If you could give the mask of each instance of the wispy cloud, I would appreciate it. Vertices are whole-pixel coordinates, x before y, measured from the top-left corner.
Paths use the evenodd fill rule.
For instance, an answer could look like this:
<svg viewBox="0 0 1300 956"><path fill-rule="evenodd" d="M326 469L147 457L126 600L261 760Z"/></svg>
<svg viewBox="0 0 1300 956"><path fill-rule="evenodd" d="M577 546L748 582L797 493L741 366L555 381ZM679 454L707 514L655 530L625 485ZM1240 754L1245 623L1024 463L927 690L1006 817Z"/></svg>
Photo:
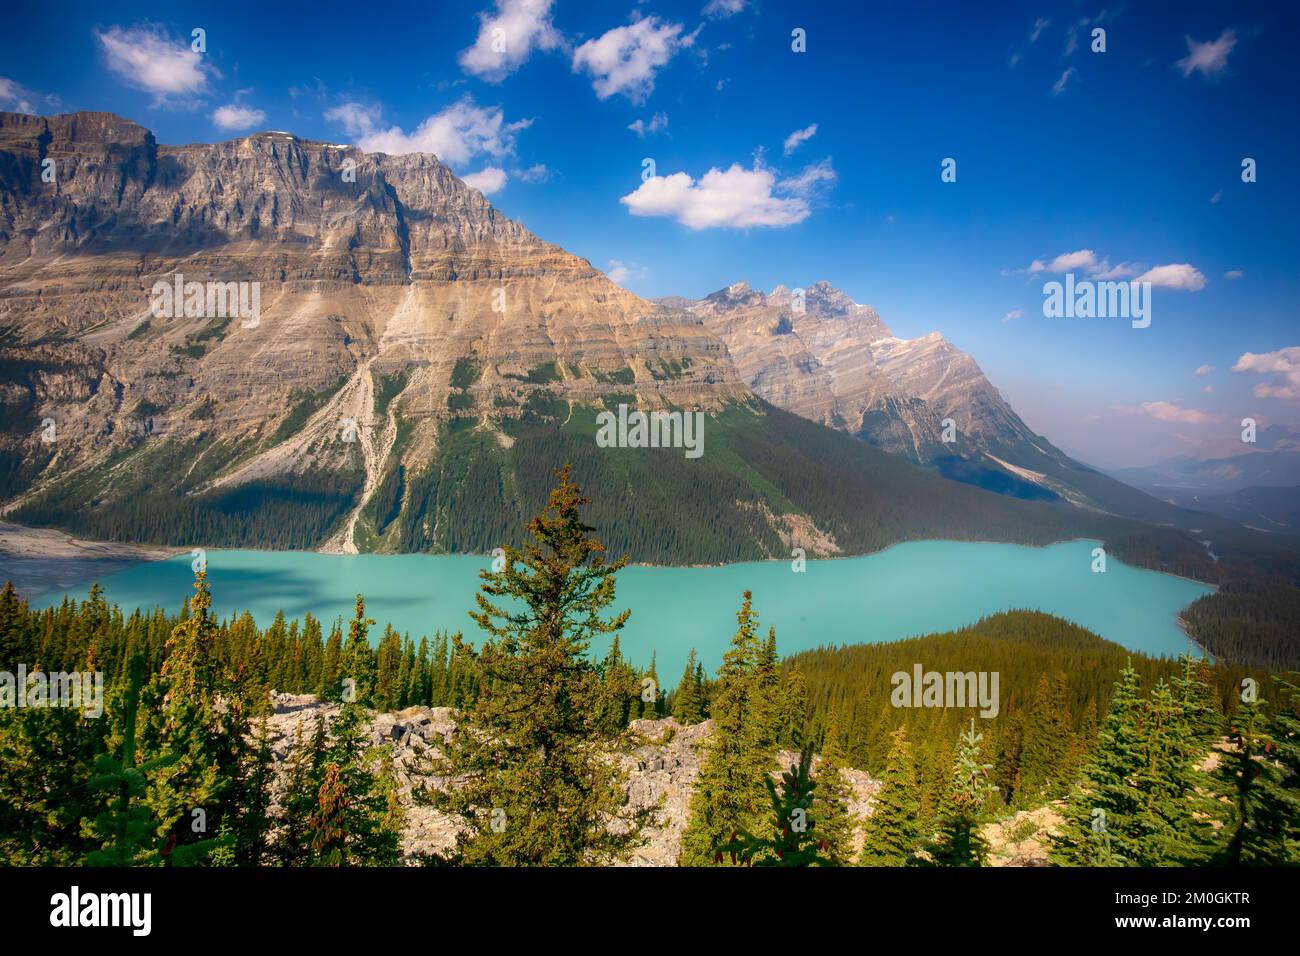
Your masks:
<svg viewBox="0 0 1300 956"><path fill-rule="evenodd" d="M1227 66L1229 56L1238 42L1234 30L1225 29L1217 40L1202 43L1194 40L1189 36L1185 38L1189 52L1187 56L1175 62L1175 66L1181 69L1184 77L1188 77L1194 72L1199 72L1206 77L1213 77L1223 72Z"/></svg>
<svg viewBox="0 0 1300 956"><path fill-rule="evenodd" d="M612 281L621 285L632 279L643 279L647 277L649 271L646 267L612 258L608 263L609 267L606 272L607 277Z"/></svg>
<svg viewBox="0 0 1300 956"><path fill-rule="evenodd" d="M711 19L725 19L735 15L744 10L747 4L747 0L710 0L701 11L702 15Z"/></svg>
<svg viewBox="0 0 1300 956"><path fill-rule="evenodd" d="M147 26L128 28L113 26L105 30L95 32L106 67L130 87L154 94L154 105L160 105L178 98L194 97L206 92L209 75L220 76L188 43L174 39L159 27Z"/></svg>
<svg viewBox="0 0 1300 956"><path fill-rule="evenodd" d="M833 167L831 158L827 157L819 162L807 165L797 175L780 180L779 187L788 193L805 198L810 198L823 192L837 181L838 177Z"/></svg>
<svg viewBox="0 0 1300 956"><path fill-rule="evenodd" d="M1003 323L1007 323L1022 318L1024 314L1022 310L1014 310L1006 313L1000 321Z"/></svg>
<svg viewBox="0 0 1300 956"><path fill-rule="evenodd" d="M1150 417L1158 421L1186 424L1206 424L1219 423L1225 420L1223 416L1165 401L1144 402L1136 406L1113 405L1108 407L1113 411L1122 414Z"/></svg>
<svg viewBox="0 0 1300 956"><path fill-rule="evenodd" d="M818 124L814 123L802 129L791 132L785 139L783 143L783 152L785 156L789 156L801 145L813 137L816 133L818 129Z"/></svg>
<svg viewBox="0 0 1300 956"><path fill-rule="evenodd" d="M1148 268L1141 263L1125 261L1112 266L1108 257L1099 259L1093 250L1086 248L1060 254L1051 259L1034 259L1026 269L1002 269L1003 276L1017 275L1060 274L1083 271L1091 280L1110 281L1129 278L1142 282L1149 282L1154 286L1199 292L1207 284L1203 274L1190 264L1168 264Z"/></svg>
<svg viewBox="0 0 1300 956"><path fill-rule="evenodd" d="M1257 354L1248 352L1241 356L1231 370L1236 373L1250 373L1268 376L1270 380L1256 384L1254 390L1255 397L1291 400L1300 399L1300 346L1293 346L1266 353Z"/></svg>
<svg viewBox="0 0 1300 956"><path fill-rule="evenodd" d="M1052 92L1054 96L1059 96L1064 92L1070 80L1076 73L1075 67L1071 66L1066 69L1061 75L1052 88Z"/></svg>
<svg viewBox="0 0 1300 956"><path fill-rule="evenodd" d="M639 118L626 127L635 133L640 139L648 135L653 135L667 129L669 121L666 113L658 112L653 115L648 123Z"/></svg>
<svg viewBox="0 0 1300 956"><path fill-rule="evenodd" d="M5 77L0 77L0 109L7 111L28 114L35 114L37 110L34 105L35 97L31 92L15 81Z"/></svg>
<svg viewBox="0 0 1300 956"><path fill-rule="evenodd" d="M1196 369L1194 373L1196 377L1203 377L1209 374L1213 371L1213 367L1207 364L1203 364Z"/></svg>

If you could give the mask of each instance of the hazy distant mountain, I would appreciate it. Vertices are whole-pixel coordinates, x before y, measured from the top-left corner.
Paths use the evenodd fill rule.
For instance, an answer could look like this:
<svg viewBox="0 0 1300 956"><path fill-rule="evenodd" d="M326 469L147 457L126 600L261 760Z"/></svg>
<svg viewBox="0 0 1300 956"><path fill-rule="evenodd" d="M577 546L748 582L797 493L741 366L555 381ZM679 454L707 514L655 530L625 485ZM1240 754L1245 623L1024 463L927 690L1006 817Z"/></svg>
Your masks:
<svg viewBox="0 0 1300 956"><path fill-rule="evenodd" d="M1070 458L1026 425L972 359L936 332L914 339L897 338L871 306L860 305L823 280L803 290L802 303L794 291L781 285L766 295L739 281L688 306L725 342L742 380L763 398L780 407L937 470L947 477L1018 497L1065 501L1151 520L1172 521L1171 508ZM950 442L944 442L946 420L951 423Z"/></svg>
<svg viewBox="0 0 1300 956"><path fill-rule="evenodd" d="M1100 529L1093 515L1066 506L1021 503L951 482L765 404L746 384L757 376L760 396L781 379L828 419L889 449L916 443L916 461L938 460L937 419L950 414L972 449L962 468L1001 453L1011 474L1035 441L968 358L939 338L893 340L878 319L825 286L810 292L811 312L827 323L791 322L812 353L791 350L789 361L825 363L823 374L761 373L762 360L731 327L771 319L777 339L789 339L771 305L738 288L692 311L639 299L579 259L504 216L430 154L387 156L271 132L213 144L161 146L147 129L110 114L0 115L0 469L0 495L14 520L63 526L85 536L329 549L485 551L512 539L541 504L554 465L574 460L610 546L644 560L700 561L867 550L920 536L1042 541ZM699 410L709 416L705 455L692 462L674 450L600 449L595 440L595 415L619 407ZM257 283L261 308L256 318L212 313L212 302L160 315L154 298L177 283ZM1054 475L1024 472L1023 486L1084 497ZM777 387L781 403L805 408Z"/></svg>
<svg viewBox="0 0 1300 956"><path fill-rule="evenodd" d="M1221 495L1255 486L1300 486L1300 427L1276 424L1259 430L1252 446L1236 440L1226 441L1221 439L1192 453L1167 459L1151 466L1110 470L1115 477L1163 497L1178 497L1193 493Z"/></svg>

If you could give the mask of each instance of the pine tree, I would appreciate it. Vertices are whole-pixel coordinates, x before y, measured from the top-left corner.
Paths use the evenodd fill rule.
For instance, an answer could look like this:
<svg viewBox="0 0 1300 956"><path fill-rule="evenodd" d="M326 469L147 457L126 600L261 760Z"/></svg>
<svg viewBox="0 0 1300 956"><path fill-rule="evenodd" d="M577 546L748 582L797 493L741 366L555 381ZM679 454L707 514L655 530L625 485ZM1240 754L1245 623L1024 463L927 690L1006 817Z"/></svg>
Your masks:
<svg viewBox="0 0 1300 956"><path fill-rule="evenodd" d="M857 822L850 813L849 803L853 790L843 772L844 758L837 728L833 727L827 732L821 761L814 774L817 787L813 805L813 818L817 821L819 850L830 866L847 866L852 862L854 854L853 841Z"/></svg>
<svg viewBox="0 0 1300 956"><path fill-rule="evenodd" d="M1223 842L1213 862L1221 866L1276 866L1296 862L1286 837L1289 830L1293 840L1297 824L1296 783L1283 777L1285 767L1276 759L1277 743L1270 735L1262 700L1252 698L1241 702L1233 718L1229 738L1233 748L1223 755L1213 776L1220 793L1228 799L1230 808L1223 834Z"/></svg>
<svg viewBox="0 0 1300 956"><path fill-rule="evenodd" d="M88 839L100 847L87 853L86 864L93 867L161 866L177 850L170 844L160 844L158 835L161 828L145 800L149 774L162 770L177 762L179 754L164 753L140 763L136 755L137 727L144 670L144 661L136 656L129 665L127 683L120 699L121 723L120 755L102 754L95 759L94 772L87 784L89 790L107 795L107 806L92 820L83 821L83 830ZM178 861L186 865L196 862L217 847L218 841L209 839L187 847L189 854Z"/></svg>
<svg viewBox="0 0 1300 956"><path fill-rule="evenodd" d="M195 573L194 590L186 617L174 627L165 645L166 656L159 673L142 694L142 702L152 706L152 721L141 741L141 750L168 757L150 778L147 793L148 806L157 820L167 862L183 866L204 861L204 848L212 846L207 825L218 827L237 811L233 801L239 767L244 762L246 749L245 728L236 688L223 681L215 651L218 627L210 612L211 598L204 570ZM217 697L226 690L220 705Z"/></svg>
<svg viewBox="0 0 1300 956"><path fill-rule="evenodd" d="M355 597L354 616L350 622L347 641L343 648L342 679L352 681L352 700L363 705L369 705L377 689L375 660L368 642L368 630L376 622L366 617L364 598L360 593Z"/></svg>
<svg viewBox="0 0 1300 956"><path fill-rule="evenodd" d="M1203 862L1213 836L1209 818L1216 808L1204 795L1209 782L1197 767L1205 751L1181 698L1165 680L1159 680L1154 688L1146 708L1144 731L1147 759L1136 780L1145 800L1139 815L1144 831L1137 863L1144 866L1187 865Z"/></svg>
<svg viewBox="0 0 1300 956"><path fill-rule="evenodd" d="M904 730L900 728L893 732L885 770L872 812L864 824L864 845L858 861L865 866L904 866L914 864L921 839L920 815L921 793L912 751Z"/></svg>
<svg viewBox="0 0 1300 956"><path fill-rule="evenodd" d="M464 782L457 787L424 792L437 807L465 818L469 830L459 835L455 855L462 863L504 865L572 865L607 862L625 855L636 844L647 813L629 813L622 772L603 753L612 741L596 722L601 677L587 655L593 639L620 631L631 612L607 618L601 615L615 600L615 575L627 559L606 563L603 547L580 518L580 508L587 503L567 466L559 470L546 510L528 524L529 541L522 552L506 546L504 570L482 572L483 584L472 617L488 635L477 658L481 683L475 703L462 717L435 769ZM508 608L492 602L501 597L512 601Z"/></svg>
<svg viewBox="0 0 1300 956"><path fill-rule="evenodd" d="M1300 688L1281 677L1274 677L1280 704L1269 728L1269 736L1274 746L1273 755L1278 765L1280 778L1270 792L1270 797L1279 806L1271 815L1281 822L1275 837L1278 844L1279 856L1289 865L1300 865Z"/></svg>
<svg viewBox="0 0 1300 956"><path fill-rule="evenodd" d="M329 743L324 752L315 805L308 824L308 840L313 864L319 866L383 866L396 864L400 854L400 823L395 830L391 801L392 781L382 778L383 762L377 773L374 764L378 755L371 752L366 740L365 727L367 712L360 703L345 702L328 730Z"/></svg>
<svg viewBox="0 0 1300 956"><path fill-rule="evenodd" d="M308 866L312 859L312 836L309 830L309 821L316 808L319 791L323 778L327 742L325 725L322 717L318 715L311 740L304 742L301 722L296 726L286 768L280 811L275 820L277 826L272 840L271 857L280 866Z"/></svg>
<svg viewBox="0 0 1300 956"><path fill-rule="evenodd" d="M1051 681L1045 673L1040 676L1034 696L1024 720L1016 786L1017 806L1035 806L1061 795L1071 779L1066 765L1066 756L1072 740L1071 721L1063 674Z"/></svg>
<svg viewBox="0 0 1300 956"><path fill-rule="evenodd" d="M701 722L704 718L702 691L696 673L698 665L696 651L692 647L682 677L674 695L673 704L673 715L682 725L689 725Z"/></svg>
<svg viewBox="0 0 1300 956"><path fill-rule="evenodd" d="M1086 771L1083 782L1071 795L1066 805L1061 834L1054 839L1051 854L1054 861L1068 866L1130 865L1140 858L1147 831L1140 817L1146 801L1138 785L1148 759L1143 727L1145 704L1141 696L1137 672L1129 665L1122 670L1114 688L1108 714L1099 734L1098 746Z"/></svg>
<svg viewBox="0 0 1300 956"><path fill-rule="evenodd" d="M815 793L818 787L811 774L812 748L810 742L803 749L797 761L782 774L779 788L766 773L762 778L768 792L771 815L764 830L772 835L755 835L742 826L732 839L721 847L719 852L728 856L733 863L769 867L803 867L833 864L826 852L814 813Z"/></svg>
<svg viewBox="0 0 1300 956"><path fill-rule="evenodd" d="M718 673L710 712L715 727L704 754L682 842L680 865L703 866L724 862L720 849L742 830L757 831L765 801L764 782L776 756L772 728L774 676L774 649L770 653L757 637L758 619L752 608L752 594L746 590L737 618L738 626Z"/></svg>
<svg viewBox="0 0 1300 956"><path fill-rule="evenodd" d="M929 852L935 863L942 866L976 867L985 865L989 848L980 831L991 796L998 789L988 780L992 765L983 762L982 741L984 736L976 732L973 717L969 729L961 735L953 769L953 778L948 796L946 813L938 838Z"/></svg>

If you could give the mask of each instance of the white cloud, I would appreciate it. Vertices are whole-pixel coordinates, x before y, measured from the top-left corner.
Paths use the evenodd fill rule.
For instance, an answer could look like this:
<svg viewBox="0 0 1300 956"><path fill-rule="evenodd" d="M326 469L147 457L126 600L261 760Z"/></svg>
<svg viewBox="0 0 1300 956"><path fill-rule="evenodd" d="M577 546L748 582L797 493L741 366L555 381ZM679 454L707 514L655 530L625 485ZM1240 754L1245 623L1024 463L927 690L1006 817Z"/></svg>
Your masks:
<svg viewBox="0 0 1300 956"><path fill-rule="evenodd" d="M593 88L601 101L619 93L634 102L641 102L653 91L655 72L668 63L679 50L694 45L695 33L682 37L682 25L663 22L651 15L625 26L614 28L599 37L583 43L573 52L572 65L574 71L586 70L593 78Z"/></svg>
<svg viewBox="0 0 1300 956"><path fill-rule="evenodd" d="M196 95L205 92L208 74L217 72L205 63L203 55L192 50L188 43L171 38L159 28L149 27L125 28L114 26L105 31L95 31L108 69L119 76L128 86L155 94L155 103L162 103L168 96L179 97Z"/></svg>
<svg viewBox="0 0 1300 956"><path fill-rule="evenodd" d="M831 158L827 157L819 162L805 166L798 175L782 179L777 185L782 191L805 198L812 198L837 181L837 175L833 168Z"/></svg>
<svg viewBox="0 0 1300 956"><path fill-rule="evenodd" d="M496 0L496 13L479 12L480 29L474 44L460 53L459 62L464 70L489 82L499 82L522 65L535 49L547 51L562 47L564 40L551 21L552 0Z"/></svg>
<svg viewBox="0 0 1300 956"><path fill-rule="evenodd" d="M1095 281L1109 281L1127 278L1150 283L1154 286L1197 292L1205 287L1206 279L1201 272L1189 264L1170 264L1157 266L1149 269L1141 263L1125 261L1112 267L1108 257L1099 260L1092 249L1083 249L1061 254L1050 260L1036 259L1025 269L1003 269L1002 275L1053 273L1060 274L1081 271Z"/></svg>
<svg viewBox="0 0 1300 956"><path fill-rule="evenodd" d="M1210 385L1203 386L1202 392L1207 393L1212 393L1214 388Z"/></svg>
<svg viewBox="0 0 1300 956"><path fill-rule="evenodd" d="M462 181L472 188L476 189L484 195L490 195L502 189L506 184L508 176L502 168L489 166L479 171L461 176Z"/></svg>
<svg viewBox="0 0 1300 956"><path fill-rule="evenodd" d="M1030 45L1034 43L1038 40L1042 33L1051 22L1049 19L1042 18L1038 18L1035 23L1029 41Z"/></svg>
<svg viewBox="0 0 1300 956"><path fill-rule="evenodd" d="M1097 265L1097 260L1094 252L1088 248L1058 255L1049 264L1037 259L1030 265L1029 270L1032 273L1047 271L1060 274L1080 269L1092 271Z"/></svg>
<svg viewBox="0 0 1300 956"><path fill-rule="evenodd" d="M358 144L366 152L380 152L396 155L418 152L434 153L443 163L454 166L464 164L481 155L499 158L515 154L517 132L531 125L532 119L506 123L500 107L480 107L468 95L425 120L409 134L396 125L382 131L378 126L378 111L356 103L348 103L327 112L325 118L340 122L351 135L359 137Z"/></svg>
<svg viewBox="0 0 1300 956"><path fill-rule="evenodd" d="M814 123L803 129L794 131L785 138L783 145L784 155L789 156L802 144L812 138L816 133L818 128L818 124Z"/></svg>
<svg viewBox="0 0 1300 956"><path fill-rule="evenodd" d="M32 104L32 94L20 84L8 78L0 77L0 109L7 111L28 114L35 114L36 110Z"/></svg>
<svg viewBox="0 0 1300 956"><path fill-rule="evenodd" d="M543 182L550 178L550 171L546 165L542 164L536 164L525 169L516 170L514 174L517 179L526 182Z"/></svg>
<svg viewBox="0 0 1300 956"><path fill-rule="evenodd" d="M746 0L711 0L701 11L702 15L714 19L726 19L742 11L746 5Z"/></svg>
<svg viewBox="0 0 1300 956"><path fill-rule="evenodd" d="M639 119L628 125L628 129L636 133L639 138L643 138L647 135L653 135L667 128L668 124L668 115L658 111L652 117L648 123Z"/></svg>
<svg viewBox="0 0 1300 956"><path fill-rule="evenodd" d="M1225 277L1229 279L1239 279L1243 277L1243 272L1240 270L1230 270L1225 273Z"/></svg>
<svg viewBox="0 0 1300 956"><path fill-rule="evenodd" d="M1072 66L1066 69L1052 88L1053 95L1057 96L1064 92L1070 79L1076 72L1075 68Z"/></svg>
<svg viewBox="0 0 1300 956"><path fill-rule="evenodd" d="M773 195L776 179L771 170L759 166L749 169L734 164L725 171L713 167L697 181L683 171L665 177L655 176L645 181L632 193L619 199L634 216L670 216L691 229L717 228L784 227L803 221L811 212L808 204L803 198Z"/></svg>
<svg viewBox="0 0 1300 956"><path fill-rule="evenodd" d="M1205 287L1206 281L1204 275L1188 263L1157 266L1138 276L1136 282L1150 282L1153 286L1192 291L1199 291Z"/></svg>
<svg viewBox="0 0 1300 956"><path fill-rule="evenodd" d="M1210 199L1210 204L1217 204L1221 199L1223 195L1223 190L1218 190Z"/></svg>
<svg viewBox="0 0 1300 956"><path fill-rule="evenodd" d="M1197 377L1202 377L1209 374L1213 371L1213 367L1207 364L1203 364L1196 369L1194 373Z"/></svg>
<svg viewBox="0 0 1300 956"><path fill-rule="evenodd" d="M1231 370L1237 373L1250 373L1271 376L1273 381L1257 383L1254 390L1255 397L1291 400L1300 399L1300 346L1294 346L1267 353L1257 354L1248 352L1242 355Z"/></svg>
<svg viewBox="0 0 1300 956"><path fill-rule="evenodd" d="M1203 76L1210 77L1222 72L1226 68L1229 55L1237 43L1237 39L1233 30L1226 28L1217 40L1201 43L1194 40L1190 37L1185 37L1189 52L1185 58L1176 61L1175 65L1181 69L1185 78L1190 76L1192 72L1199 71Z"/></svg>
<svg viewBox="0 0 1300 956"><path fill-rule="evenodd" d="M1022 310L1014 310L1007 313L1002 317L1001 322L1006 323L1022 318L1024 314Z"/></svg>
<svg viewBox="0 0 1300 956"><path fill-rule="evenodd" d="M211 117L216 126L224 130L243 130L264 124L267 115L262 110L234 104L229 104L220 107L214 111Z"/></svg>
<svg viewBox="0 0 1300 956"><path fill-rule="evenodd" d="M610 259L609 268L606 272L606 276L612 281L620 285L625 284L630 278L643 279L647 277L649 271L646 267L615 259Z"/></svg>
<svg viewBox="0 0 1300 956"><path fill-rule="evenodd" d="M338 123L353 137L371 136L379 122L382 113L378 107L352 101L327 110L323 115L326 120Z"/></svg>
<svg viewBox="0 0 1300 956"><path fill-rule="evenodd" d="M1206 424L1222 422L1225 418L1201 410L1189 408L1173 403L1161 401L1143 403L1137 406L1128 406L1116 405L1110 406L1111 410L1123 414L1147 416L1160 421L1187 424Z"/></svg>
<svg viewBox="0 0 1300 956"><path fill-rule="evenodd" d="M1090 273L1094 279L1105 281L1133 277L1144 271L1145 267L1137 263L1127 262L1122 262L1113 267L1109 266L1109 261L1107 258L1097 265L1094 270Z"/></svg>

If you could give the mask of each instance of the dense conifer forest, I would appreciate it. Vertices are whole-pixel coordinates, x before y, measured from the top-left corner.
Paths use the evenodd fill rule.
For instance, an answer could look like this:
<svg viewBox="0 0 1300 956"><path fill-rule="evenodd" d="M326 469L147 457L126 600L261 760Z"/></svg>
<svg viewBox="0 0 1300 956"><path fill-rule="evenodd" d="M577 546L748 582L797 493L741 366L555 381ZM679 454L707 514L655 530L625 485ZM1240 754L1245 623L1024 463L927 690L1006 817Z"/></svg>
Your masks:
<svg viewBox="0 0 1300 956"><path fill-rule="evenodd" d="M371 713L417 705L455 707L457 726L446 747L430 756L419 798L467 821L453 851L422 862L446 865L568 865L616 862L635 847L650 813L629 810L622 772L604 756L633 745L632 721L672 715L682 726L712 720L681 846L681 865L982 865L988 855L980 827L1013 811L1059 801L1064 822L1051 854L1058 865L1300 864L1300 696L1295 677L1189 658L1173 661L1130 653L1064 621L1035 612L1003 613L954 632L887 644L818 649L780 659L776 632L761 626L760 596L740 595L736 629L718 672L707 675L694 654L670 692L654 670L632 667L618 648L617 569L584 520L585 499L565 467L521 549L508 548L504 570L484 573L473 644L460 634L413 637L385 629L374 642L362 595L349 622L216 620L203 571L181 613L121 612L96 586L86 601L32 611L9 585L0 594L0 670L103 671L106 703L101 719L68 707L0 707L0 860L9 865L389 866L399 862L403 817L387 747L372 747L364 731ZM972 708L894 706L893 676L919 665L937 672L998 672L998 715L980 718ZM301 731L280 768L265 733L272 691L315 694L342 704L337 719ZM883 783L867 820L853 819L845 771L865 770ZM778 751L796 755L778 775Z"/></svg>

